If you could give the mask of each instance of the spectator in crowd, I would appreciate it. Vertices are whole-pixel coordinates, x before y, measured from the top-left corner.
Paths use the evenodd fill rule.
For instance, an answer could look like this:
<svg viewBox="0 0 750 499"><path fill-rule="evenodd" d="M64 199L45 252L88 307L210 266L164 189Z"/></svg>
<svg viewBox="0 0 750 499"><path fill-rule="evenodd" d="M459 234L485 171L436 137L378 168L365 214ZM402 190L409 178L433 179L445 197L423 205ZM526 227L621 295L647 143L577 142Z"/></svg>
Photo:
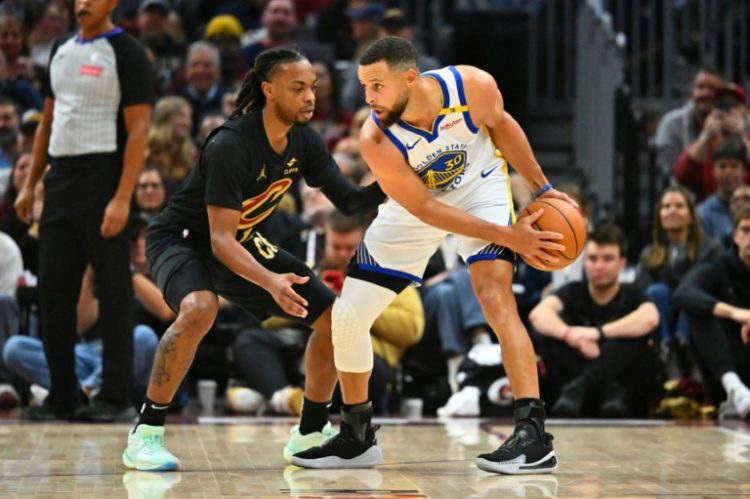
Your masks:
<svg viewBox="0 0 750 499"><path fill-rule="evenodd" d="M9 79L21 79L32 80L34 76L31 61L24 52L24 29L21 20L15 16L4 14L0 14L0 50L3 54L5 58L5 71Z"/></svg>
<svg viewBox="0 0 750 499"><path fill-rule="evenodd" d="M168 188L171 193L184 179L193 167L198 154L197 149L191 137L193 111L190 104L185 98L178 96L168 96L160 99L156 104L149 133L148 153L146 159L146 163L158 166L162 173L169 183Z"/></svg>
<svg viewBox="0 0 750 499"><path fill-rule="evenodd" d="M220 15L211 19L205 28L204 39L216 47L219 52L221 64L221 80L224 85L230 88L236 88L240 86L247 69L242 58L241 40L243 33L242 25L233 15Z"/></svg>
<svg viewBox="0 0 750 499"><path fill-rule="evenodd" d="M89 399L93 399L102 388L103 364L103 346L101 331L97 325L99 314L99 305L96 293L93 272L89 265L84 275L76 307L76 333L82 339L75 344L75 373L79 388ZM2 351L3 360L8 369L28 382L49 390L53 382L51 372L45 354L43 343L39 338L23 335L17 335L10 338L4 345ZM145 392L158 339L153 330L146 325L137 325L131 333L134 344L132 372L134 392L131 396L135 398Z"/></svg>
<svg viewBox="0 0 750 499"><path fill-rule="evenodd" d="M159 168L153 165L148 165L141 171L134 195L135 211L146 219L150 219L158 215L165 206L168 199L164 176Z"/></svg>
<svg viewBox="0 0 750 499"><path fill-rule="evenodd" d="M263 12L261 21L266 33L258 40L246 46L242 51L242 56L246 66L251 69L254 65L256 56L263 51L272 48L292 43L292 34L296 26L295 3L291 0L270 0L266 5Z"/></svg>
<svg viewBox="0 0 750 499"><path fill-rule="evenodd" d="M15 297L19 278L23 271L22 255L15 241L5 233L0 232L0 344L4 344L11 336L18 333L20 321L20 312ZM15 407L20 399L13 385L13 375L7 368L0 358L0 408Z"/></svg>
<svg viewBox="0 0 750 499"><path fill-rule="evenodd" d="M40 9L40 15L32 23L28 39L28 43L30 54L30 58L36 74L46 71L47 66L54 42L59 37L70 31L72 27L70 13L63 0L51 0Z"/></svg>
<svg viewBox="0 0 750 499"><path fill-rule="evenodd" d="M212 131L226 121L226 117L224 114L217 111L211 111L211 112L204 114L199 126L198 134L196 137L196 142L199 148L203 147L206 139Z"/></svg>
<svg viewBox="0 0 750 499"><path fill-rule="evenodd" d="M12 166L10 177L4 196L0 204L0 231L4 232L9 235L17 242L28 229L29 226L18 217L14 209L14 203L27 178L31 162L31 154L25 153L18 156ZM0 109L0 116L2 112Z"/></svg>
<svg viewBox="0 0 750 499"><path fill-rule="evenodd" d="M659 325L657 339L662 358L666 360L667 353L676 349L685 350L689 340L689 328L687 317L674 308L672 296L677 286L691 268L698 262L716 257L720 252L719 245L703 234L696 213L694 197L686 188L679 186L670 186L662 192L652 227L652 242L642 250L637 269L637 283L653 301L659 310L661 320Z"/></svg>
<svg viewBox="0 0 750 499"><path fill-rule="evenodd" d="M168 28L168 17L172 9L169 0L141 0L139 5L136 23L140 40L149 50L153 56L153 65L158 94L162 95L173 85L173 78L182 65L187 48L175 40Z"/></svg>
<svg viewBox="0 0 750 499"><path fill-rule="evenodd" d="M0 296L14 297L18 284L18 279L21 275L23 271L23 264L21 252L13 238L3 232L0 232ZM0 315L2 315L2 310L0 310Z"/></svg>
<svg viewBox="0 0 750 499"><path fill-rule="evenodd" d="M18 108L13 100L7 97L0 97L0 175L2 169L6 168L10 169L19 151L19 136L20 118ZM7 173L2 177L7 180Z"/></svg>
<svg viewBox="0 0 750 499"><path fill-rule="evenodd" d="M744 207L735 216L733 229L734 247L726 249L719 258L704 261L696 266L685 278L675 292L675 303L690 319L691 335L698 358L705 370L707 385L714 401L718 403L726 396L726 402L719 410L720 417L735 413L744 419L750 415L750 328L750 207Z"/></svg>
<svg viewBox="0 0 750 499"><path fill-rule="evenodd" d="M353 113L343 109L341 102L341 83L339 74L329 60L319 60L312 63L317 77L316 108L311 125L321 134L329 150L333 150L335 146L347 133L351 125Z"/></svg>
<svg viewBox="0 0 750 499"><path fill-rule="evenodd" d="M748 150L744 140L739 136L731 136L722 140L717 146L712 155L712 164L713 174L716 184L716 191L698 205L697 214L703 229L704 234L715 241L719 242L732 232L732 220L729 208L729 203L733 193L743 182L743 177L747 174L748 158Z"/></svg>
<svg viewBox="0 0 750 499"><path fill-rule="evenodd" d="M529 318L534 328L542 335L541 353L550 381L550 391L545 397L554 399L556 392L560 391L551 413L561 416L576 417L595 413L607 417L645 416L655 390L657 375L653 353L649 345L649 335L659 322L659 311L637 287L619 283L618 275L625 266L626 243L624 234L620 228L612 225L604 225L592 230L585 248L585 269L588 282L573 282L557 290L543 299L532 311Z"/></svg>
<svg viewBox="0 0 750 499"><path fill-rule="evenodd" d="M15 105L20 107L21 111L25 111L31 108L40 109L43 107L43 101L39 92L29 80L22 78L14 78L9 74L5 55L0 51L0 96L4 98L12 99Z"/></svg>
<svg viewBox="0 0 750 499"><path fill-rule="evenodd" d="M656 136L657 161L661 175L666 183L669 178L673 177L680 153L689 146L695 147L705 141L706 136L699 140L699 135L703 132L706 119L713 110L715 93L723 86L724 82L716 69L704 65L696 73L693 80L691 100L687 102L682 106L665 114L659 123Z"/></svg>
<svg viewBox="0 0 750 499"><path fill-rule="evenodd" d="M717 185L712 166L712 154L717 144L726 138L734 136L749 144L747 125L748 112L746 95L744 89L735 83L730 83L718 90L715 95L715 107L708 116L698 138L683 150L679 157L675 167L675 176L679 182L695 192L699 201L705 199L716 191Z"/></svg>
<svg viewBox="0 0 750 499"><path fill-rule="evenodd" d="M182 97L186 98L192 107L193 124L191 135L196 135L198 131L198 125L206 113L217 110L222 111L222 97L228 90L221 82L221 61L218 49L206 41L197 41L190 45L185 63L187 83L178 92Z"/></svg>
<svg viewBox="0 0 750 499"><path fill-rule="evenodd" d="M34 189L50 157L52 166L45 178L45 199L39 234L39 290L42 336L51 378L50 394L43 406L31 408L23 414L26 418L40 420L77 418L102 422L135 417L131 401L133 349L132 320L133 293L129 267L129 234L124 230L128 221L132 195L145 155L153 94L152 70L144 49L138 41L112 24L110 14L114 4L109 2L78 2L76 14L80 30L57 43L50 60L45 89L44 115L37 131L30 173L16 201L16 209L21 219L29 221L34 200ZM77 383L75 372L76 302L86 264L93 266L99 302L99 316L103 345L102 389L91 404L78 410ZM105 57L92 57L98 53L109 54Z"/></svg>
<svg viewBox="0 0 750 499"><path fill-rule="evenodd" d="M739 185L732 194L730 202L730 213L733 220L742 209L747 206L750 206L750 185ZM730 247L734 244L732 231L731 233L725 235L721 242L724 247Z"/></svg>
<svg viewBox="0 0 750 499"><path fill-rule="evenodd" d="M355 43L352 36L352 27L347 16L347 9L354 0L330 0L330 2L317 13L316 34L316 38L319 42L333 46L336 60L350 60L354 55L354 51Z"/></svg>
<svg viewBox="0 0 750 499"><path fill-rule="evenodd" d="M393 7L388 9L384 12L380 22L380 32L381 36L396 36L407 39L416 44L414 37L414 30L413 26L402 9ZM436 58L426 54L425 51L420 49L418 60L418 64L421 71L427 71L444 66Z"/></svg>
<svg viewBox="0 0 750 499"><path fill-rule="evenodd" d="M231 15L238 19L245 31L258 29L260 26L261 15L263 6L266 0L225 0L215 7L213 13L215 15L222 15L226 14Z"/></svg>

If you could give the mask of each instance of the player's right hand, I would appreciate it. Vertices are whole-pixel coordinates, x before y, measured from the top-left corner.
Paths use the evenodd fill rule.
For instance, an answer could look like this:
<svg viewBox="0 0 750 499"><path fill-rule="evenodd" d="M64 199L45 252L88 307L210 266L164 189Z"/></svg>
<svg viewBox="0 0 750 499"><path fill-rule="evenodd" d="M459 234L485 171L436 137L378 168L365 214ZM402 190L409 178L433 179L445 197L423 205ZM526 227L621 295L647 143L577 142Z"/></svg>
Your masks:
<svg viewBox="0 0 750 499"><path fill-rule="evenodd" d="M14 204L15 209L19 218L27 224L30 224L31 220L31 214L34 198L33 188L23 187L19 193Z"/></svg>
<svg viewBox="0 0 750 499"><path fill-rule="evenodd" d="M305 284L309 279L308 275L304 277L291 273L275 274L272 279L268 290L277 304L281 307L283 311L294 317L303 318L307 316L307 308L308 303L303 297L296 293L292 287L295 284Z"/></svg>
<svg viewBox="0 0 750 499"><path fill-rule="evenodd" d="M526 260L540 268L546 267L549 264L554 264L558 262L559 258L553 256L547 251L565 251L566 247L553 241L563 239L562 234L550 231L540 231L534 228L533 224L540 218L543 213L544 209L539 209L533 213L518 220L515 224L511 226L512 230L510 240L504 241L498 241L498 244L507 246L514 251L524 256Z"/></svg>

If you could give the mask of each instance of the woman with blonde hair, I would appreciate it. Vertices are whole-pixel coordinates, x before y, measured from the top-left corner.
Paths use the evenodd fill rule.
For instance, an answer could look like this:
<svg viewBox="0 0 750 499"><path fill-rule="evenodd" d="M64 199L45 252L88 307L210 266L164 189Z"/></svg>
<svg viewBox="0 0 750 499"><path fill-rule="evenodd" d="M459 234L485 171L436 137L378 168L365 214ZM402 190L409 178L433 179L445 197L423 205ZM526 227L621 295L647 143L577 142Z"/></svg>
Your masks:
<svg viewBox="0 0 750 499"><path fill-rule="evenodd" d="M176 96L168 96L159 99L154 109L151 128L149 132L149 143L146 163L157 165L167 180L174 184L179 184L187 175L197 158L198 151L190 134L192 126L192 109L188 101L182 97Z"/></svg>
<svg viewBox="0 0 750 499"><path fill-rule="evenodd" d="M637 272L637 282L642 285L659 310L661 319L658 330L660 347L664 358L672 342L676 339L679 348L687 344L689 333L687 318L683 313L677 313L672 303L672 294L682 278L697 262L717 255L721 248L709 238L703 236L700 222L697 216L693 194L684 187L675 185L667 188L662 192L652 227L652 243L644 248L641 254Z"/></svg>

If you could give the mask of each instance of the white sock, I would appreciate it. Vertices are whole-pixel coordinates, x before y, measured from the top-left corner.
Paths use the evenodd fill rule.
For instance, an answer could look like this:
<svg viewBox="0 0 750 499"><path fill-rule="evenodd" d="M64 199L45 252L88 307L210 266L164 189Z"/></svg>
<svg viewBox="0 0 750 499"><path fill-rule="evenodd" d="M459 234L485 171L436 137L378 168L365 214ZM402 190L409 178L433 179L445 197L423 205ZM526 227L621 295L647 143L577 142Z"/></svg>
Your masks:
<svg viewBox="0 0 750 499"><path fill-rule="evenodd" d="M456 393L458 390L458 382L457 378L458 372L459 367L464 358L464 355L457 355L447 359L447 368L448 382L451 389L452 393Z"/></svg>
<svg viewBox="0 0 750 499"><path fill-rule="evenodd" d="M491 338L487 332L482 332L475 334L472 339L472 344L474 345L485 344L491 344L492 342Z"/></svg>
<svg viewBox="0 0 750 499"><path fill-rule="evenodd" d="M721 382L727 393L728 399L730 399L734 405L737 412L743 419L750 414L750 389L741 380L735 372L728 372L721 376Z"/></svg>

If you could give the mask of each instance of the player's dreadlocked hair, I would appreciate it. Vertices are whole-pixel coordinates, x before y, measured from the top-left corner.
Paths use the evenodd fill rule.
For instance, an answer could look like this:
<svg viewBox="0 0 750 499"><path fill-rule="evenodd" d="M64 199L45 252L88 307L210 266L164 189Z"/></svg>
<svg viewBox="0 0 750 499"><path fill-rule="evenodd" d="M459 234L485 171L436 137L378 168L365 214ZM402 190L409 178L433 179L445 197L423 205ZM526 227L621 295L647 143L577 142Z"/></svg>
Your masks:
<svg viewBox="0 0 750 499"><path fill-rule="evenodd" d="M262 109L266 100L261 87L262 81L268 81L271 75L281 64L308 59L296 45L288 45L263 51L256 57L254 68L247 72L237 97L235 111L230 115L230 119L244 114L248 110Z"/></svg>

